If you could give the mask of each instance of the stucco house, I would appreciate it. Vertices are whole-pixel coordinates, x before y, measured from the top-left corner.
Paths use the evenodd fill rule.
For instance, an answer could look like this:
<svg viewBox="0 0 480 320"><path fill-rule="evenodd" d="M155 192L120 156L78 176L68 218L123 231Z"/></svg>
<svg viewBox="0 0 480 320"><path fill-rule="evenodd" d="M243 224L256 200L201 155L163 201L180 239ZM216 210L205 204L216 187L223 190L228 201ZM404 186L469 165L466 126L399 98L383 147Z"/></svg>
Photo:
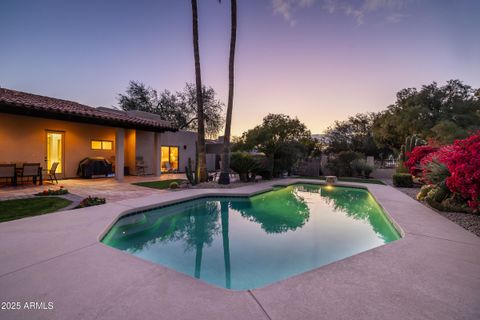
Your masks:
<svg viewBox="0 0 480 320"><path fill-rule="evenodd" d="M137 166L140 160L144 167L142 174L151 174L158 176L163 172L183 172L189 158L195 161L195 150L196 132L180 131L170 123L162 120L158 115L137 111L128 112L102 107L92 107L70 101L2 88L0 88L0 163L40 163L44 169L49 169L54 162L59 162L57 176L64 178L76 178L79 162L86 157L102 157L114 163L116 179L122 180L125 172L138 175Z"/></svg>

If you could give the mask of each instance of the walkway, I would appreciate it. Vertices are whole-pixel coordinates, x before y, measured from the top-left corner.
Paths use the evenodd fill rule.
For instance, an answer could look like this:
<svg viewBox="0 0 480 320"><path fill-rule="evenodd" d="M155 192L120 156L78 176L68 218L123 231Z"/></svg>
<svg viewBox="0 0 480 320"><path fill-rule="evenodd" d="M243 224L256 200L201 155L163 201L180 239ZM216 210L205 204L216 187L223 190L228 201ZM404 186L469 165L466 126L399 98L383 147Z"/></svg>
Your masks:
<svg viewBox="0 0 480 320"><path fill-rule="evenodd" d="M70 179L60 180L58 184L53 184L47 181L42 186L30 184L21 184L15 187L4 185L0 186L0 200L3 200L29 197L46 189L51 188L55 189L62 185L72 194L85 198L89 196L94 196L106 198L107 202L111 202L128 199L141 197L158 193L163 191L134 185L131 184L137 182L177 179L185 179L185 174L164 174L160 177L150 176L126 176L123 182L119 182L113 178L87 179Z"/></svg>

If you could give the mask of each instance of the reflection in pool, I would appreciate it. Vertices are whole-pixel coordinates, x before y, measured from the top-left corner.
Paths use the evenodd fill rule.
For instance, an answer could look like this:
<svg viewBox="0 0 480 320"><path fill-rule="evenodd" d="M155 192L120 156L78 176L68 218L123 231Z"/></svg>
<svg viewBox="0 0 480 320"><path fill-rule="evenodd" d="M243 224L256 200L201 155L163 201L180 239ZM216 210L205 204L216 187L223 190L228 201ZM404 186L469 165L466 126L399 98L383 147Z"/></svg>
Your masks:
<svg viewBox="0 0 480 320"><path fill-rule="evenodd" d="M195 277L217 286L238 290L257 288L399 239L399 235L368 191L352 188L298 184L280 188L248 198L202 198L127 216L117 221L101 242L108 245Z"/></svg>

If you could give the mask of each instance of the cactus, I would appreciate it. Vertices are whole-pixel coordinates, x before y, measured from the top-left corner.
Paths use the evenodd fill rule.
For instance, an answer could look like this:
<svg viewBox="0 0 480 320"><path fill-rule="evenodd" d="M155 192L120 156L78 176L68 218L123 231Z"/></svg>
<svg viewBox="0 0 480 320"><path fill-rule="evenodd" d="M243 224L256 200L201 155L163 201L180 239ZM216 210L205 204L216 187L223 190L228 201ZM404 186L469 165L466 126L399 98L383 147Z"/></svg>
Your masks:
<svg viewBox="0 0 480 320"><path fill-rule="evenodd" d="M189 182L192 186L197 184L197 175L192 170L192 163L191 158L188 158L188 166L185 167L185 170L187 178Z"/></svg>
<svg viewBox="0 0 480 320"><path fill-rule="evenodd" d="M407 136L405 139L405 144L402 145L400 149L399 158L398 158L402 163L408 160L408 153L412 152L413 149L418 146L425 145L427 144L426 141L420 138L415 135L410 135L412 136Z"/></svg>

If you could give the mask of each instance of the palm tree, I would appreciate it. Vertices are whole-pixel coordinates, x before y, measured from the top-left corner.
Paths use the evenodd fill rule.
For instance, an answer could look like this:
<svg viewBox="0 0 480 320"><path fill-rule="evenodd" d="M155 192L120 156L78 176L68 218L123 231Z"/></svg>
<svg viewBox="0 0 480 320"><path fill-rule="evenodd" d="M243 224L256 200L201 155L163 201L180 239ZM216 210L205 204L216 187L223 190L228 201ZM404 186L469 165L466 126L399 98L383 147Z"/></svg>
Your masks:
<svg viewBox="0 0 480 320"><path fill-rule="evenodd" d="M234 64L235 54L236 40L237 18L237 7L236 0L231 0L231 37L230 41L229 64L229 89L226 118L224 140L223 154L222 158L221 173L219 179L219 184L229 184L230 182L229 176L230 162L230 141L231 131L232 113L233 107L234 85Z"/></svg>
<svg viewBox="0 0 480 320"><path fill-rule="evenodd" d="M225 272L225 276L226 288L231 288L231 270L230 257L229 234L229 210L228 203L221 201L221 226L222 230L223 250L224 256Z"/></svg>
<svg viewBox="0 0 480 320"><path fill-rule="evenodd" d="M199 182L203 182L207 180L206 161L205 131L204 122L203 100L201 76L200 59L199 46L198 23L198 19L197 0L191 0L192 10L193 34L194 57L195 63L196 88L197 102L197 119L198 123L197 136L197 150L196 173Z"/></svg>

